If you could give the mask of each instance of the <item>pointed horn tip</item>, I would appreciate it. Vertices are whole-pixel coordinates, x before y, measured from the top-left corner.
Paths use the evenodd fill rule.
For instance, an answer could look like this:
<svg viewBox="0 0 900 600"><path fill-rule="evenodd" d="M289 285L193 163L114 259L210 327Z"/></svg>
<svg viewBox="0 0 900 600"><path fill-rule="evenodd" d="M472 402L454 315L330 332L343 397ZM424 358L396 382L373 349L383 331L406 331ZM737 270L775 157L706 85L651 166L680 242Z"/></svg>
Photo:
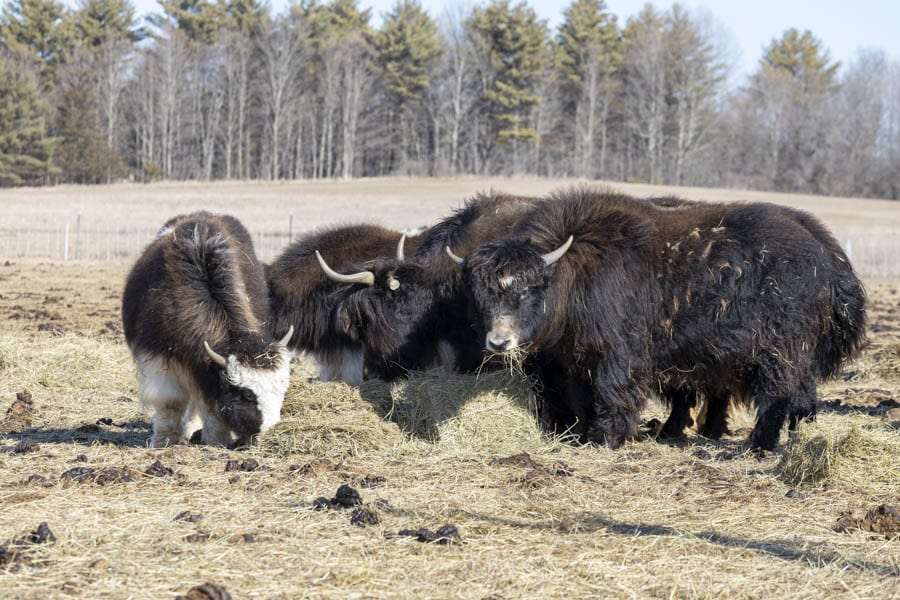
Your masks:
<svg viewBox="0 0 900 600"><path fill-rule="evenodd" d="M334 281L342 283L359 283L371 286L375 284L375 274L369 271L364 271L350 275L341 274L333 270L324 259L317 249L315 252L320 267L328 278Z"/></svg>
<svg viewBox="0 0 900 600"><path fill-rule="evenodd" d="M405 246L405 242L407 237L405 233L402 234L398 243L397 250L397 260L402 263L405 259L405 251L404 253Z"/></svg>
<svg viewBox="0 0 900 600"><path fill-rule="evenodd" d="M209 344L205 339L203 343L206 351L210 358L217 364L223 367L227 367L227 361L224 357L213 350Z"/></svg>
<svg viewBox="0 0 900 600"><path fill-rule="evenodd" d="M285 335L278 341L278 345L283 347L287 347L288 343L292 337L294 332L294 327L292 324Z"/></svg>
<svg viewBox="0 0 900 600"><path fill-rule="evenodd" d="M448 256L459 266L461 266L465 263L465 259L462 258L455 254L449 246L445 246L445 251Z"/></svg>
<svg viewBox="0 0 900 600"><path fill-rule="evenodd" d="M558 261L570 248L574 240L574 236L570 235L566 241L560 247L549 253L543 255L542 258L547 266L551 265Z"/></svg>

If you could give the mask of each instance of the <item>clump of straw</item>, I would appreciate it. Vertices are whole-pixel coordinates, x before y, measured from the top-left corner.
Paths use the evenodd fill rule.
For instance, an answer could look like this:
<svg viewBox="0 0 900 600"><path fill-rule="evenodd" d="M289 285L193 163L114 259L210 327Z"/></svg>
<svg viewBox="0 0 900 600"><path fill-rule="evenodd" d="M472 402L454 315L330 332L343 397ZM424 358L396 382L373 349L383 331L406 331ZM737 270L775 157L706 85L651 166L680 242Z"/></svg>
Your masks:
<svg viewBox="0 0 900 600"><path fill-rule="evenodd" d="M895 433L882 429L863 429L854 425L849 431L835 434L818 428L807 427L798 432L787 444L777 468L780 477L787 483L793 485L842 485L867 488L885 486L900 490L900 467L896 461L900 453L900 442Z"/></svg>

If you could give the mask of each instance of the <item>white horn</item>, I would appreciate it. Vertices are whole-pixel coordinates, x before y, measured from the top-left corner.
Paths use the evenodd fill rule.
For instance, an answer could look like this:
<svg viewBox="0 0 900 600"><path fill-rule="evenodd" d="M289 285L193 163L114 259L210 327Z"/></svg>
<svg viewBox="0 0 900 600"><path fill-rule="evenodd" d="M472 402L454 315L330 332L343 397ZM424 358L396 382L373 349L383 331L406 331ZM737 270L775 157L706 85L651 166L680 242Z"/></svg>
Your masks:
<svg viewBox="0 0 900 600"><path fill-rule="evenodd" d="M359 283L371 286L375 283L375 277L373 273L369 271L364 271L349 275L340 274L330 268L318 251L315 252L320 266L327 277L335 281L343 283Z"/></svg>
<svg viewBox="0 0 900 600"><path fill-rule="evenodd" d="M445 246L445 250L448 256L459 266L463 266L466 260L458 256L451 250L449 246Z"/></svg>
<svg viewBox="0 0 900 600"><path fill-rule="evenodd" d="M294 331L294 327L295 326L291 325L287 333L282 339L277 342L277 345L283 347L287 347L288 343L293 335Z"/></svg>
<svg viewBox="0 0 900 600"><path fill-rule="evenodd" d="M559 260L568 250L572 244L574 239L572 235L570 235L566 242L561 246L555 250L542 256L542 258L546 266L550 266Z"/></svg>
<svg viewBox="0 0 900 600"><path fill-rule="evenodd" d="M204 346L207 353L213 361L215 363L224 368L227 366L227 361L224 357L213 350L210 346L207 341L204 341Z"/></svg>
<svg viewBox="0 0 900 600"><path fill-rule="evenodd" d="M406 234L403 234L400 239L398 243L397 250L397 260L402 263L405 259L404 246L405 246Z"/></svg>

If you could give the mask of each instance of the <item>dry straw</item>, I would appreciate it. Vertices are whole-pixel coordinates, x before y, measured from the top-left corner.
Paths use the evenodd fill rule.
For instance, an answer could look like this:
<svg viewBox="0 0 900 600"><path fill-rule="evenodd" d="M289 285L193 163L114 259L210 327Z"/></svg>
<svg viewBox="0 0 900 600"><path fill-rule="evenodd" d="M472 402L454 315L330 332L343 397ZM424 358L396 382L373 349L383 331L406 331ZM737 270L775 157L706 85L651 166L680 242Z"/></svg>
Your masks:
<svg viewBox="0 0 900 600"><path fill-rule="evenodd" d="M259 440L263 449L280 454L302 453L325 457L351 456L391 448L394 453L418 452L440 452L445 455L480 455L551 447L559 442L542 434L534 415L534 400L525 379L503 372L484 373L477 377L449 373L440 369L410 373L408 379L391 384L378 381L368 381L359 390L339 383L304 383L293 387L286 398L283 421Z"/></svg>
<svg viewBox="0 0 900 600"><path fill-rule="evenodd" d="M806 426L790 439L785 446L777 471L784 481L793 485L832 486L847 486L860 489L883 489L896 492L900 487L900 438L895 431L884 429L867 429L854 425L851 429L817 426Z"/></svg>

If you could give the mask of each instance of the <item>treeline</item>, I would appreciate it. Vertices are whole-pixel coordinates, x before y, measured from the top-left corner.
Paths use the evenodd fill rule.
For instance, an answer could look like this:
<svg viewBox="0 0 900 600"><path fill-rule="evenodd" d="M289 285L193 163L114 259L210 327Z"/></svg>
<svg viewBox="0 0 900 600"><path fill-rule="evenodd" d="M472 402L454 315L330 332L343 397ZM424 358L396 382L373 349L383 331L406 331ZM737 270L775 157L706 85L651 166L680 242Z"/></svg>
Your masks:
<svg viewBox="0 0 900 600"><path fill-rule="evenodd" d="M399 0L377 28L357 0L303 0L277 15L259 0L160 0L161 12L141 22L128 0L83 0L71 11L56 0L7 0L0 20L0 185L123 180L299 179L389 175L530 174L692 185L714 185L831 194L900 198L900 66L876 50L863 51L850 64L838 65L814 34L791 29L770 42L752 75L736 83L727 42L711 18L676 5L664 12L649 5L621 24L602 0L574 0L565 8L561 25L552 31L526 3L490 0L468 11L449 5L439 16L428 15L415 0Z"/></svg>

